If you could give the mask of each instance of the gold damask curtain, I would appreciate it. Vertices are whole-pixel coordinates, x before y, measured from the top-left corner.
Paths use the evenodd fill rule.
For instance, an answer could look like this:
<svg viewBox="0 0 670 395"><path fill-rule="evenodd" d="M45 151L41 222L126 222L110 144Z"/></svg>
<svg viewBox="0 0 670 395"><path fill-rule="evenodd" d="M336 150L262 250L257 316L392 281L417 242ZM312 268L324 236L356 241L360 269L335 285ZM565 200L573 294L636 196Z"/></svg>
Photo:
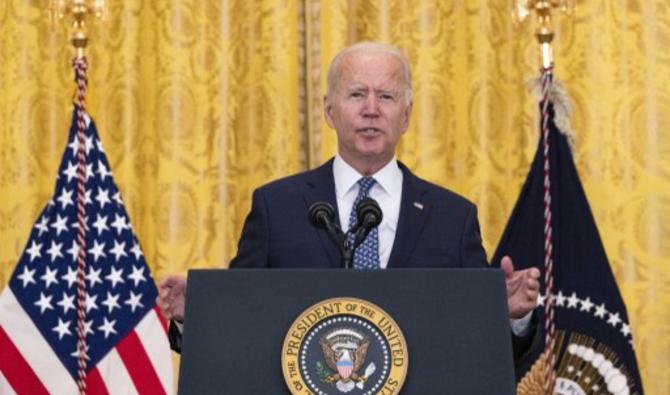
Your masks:
<svg viewBox="0 0 670 395"><path fill-rule="evenodd" d="M399 158L421 175L477 201L486 247L491 255L515 201L534 153L538 136L536 99L527 87L539 72L532 29L513 25L509 0L430 1L426 0L331 1L213 0L146 1L138 0L107 0L109 12L106 22L96 24L91 33L89 110L96 121L118 184L149 263L156 277L194 267L223 267L235 253L238 234L249 207L251 190L269 180L316 166L335 153L335 133L326 127L320 111L327 65L334 54L345 45L362 40L380 40L400 46L407 52L414 70L415 102L411 126L399 149ZM591 0L582 2L573 18L561 18L555 48L557 78L564 82L574 102L575 159L631 319L642 376L648 395L670 393L670 319L666 307L670 302L670 140L661 136L670 125L670 8L665 0ZM50 29L43 1L1 0L0 9L0 287L5 286L39 212L50 196L67 134L73 87L66 33L62 28Z"/></svg>

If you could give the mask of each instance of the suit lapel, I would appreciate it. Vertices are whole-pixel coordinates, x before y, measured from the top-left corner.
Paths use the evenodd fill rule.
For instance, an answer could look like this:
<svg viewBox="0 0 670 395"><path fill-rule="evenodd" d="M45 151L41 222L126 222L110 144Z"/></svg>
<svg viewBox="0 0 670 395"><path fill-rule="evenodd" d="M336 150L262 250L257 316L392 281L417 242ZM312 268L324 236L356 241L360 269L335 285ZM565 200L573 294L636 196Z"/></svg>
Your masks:
<svg viewBox="0 0 670 395"><path fill-rule="evenodd" d="M303 197L305 204L305 213L307 213L309 207L314 203L318 201L322 201L327 202L335 208L335 222L339 224L339 217L335 191L333 171L333 160L331 159L321 166L311 171L308 175L304 192ZM313 231L317 233L321 243L332 266L335 267L340 267L340 253L333 240L331 240L325 230L313 228Z"/></svg>
<svg viewBox="0 0 670 395"><path fill-rule="evenodd" d="M420 180L409 171L406 166L399 162L399 166L403 172L403 183L400 213L394 242L388 264L388 268L397 267L403 267L407 266L409 258L420 236L425 223L431 209L427 196L428 189L421 184Z"/></svg>

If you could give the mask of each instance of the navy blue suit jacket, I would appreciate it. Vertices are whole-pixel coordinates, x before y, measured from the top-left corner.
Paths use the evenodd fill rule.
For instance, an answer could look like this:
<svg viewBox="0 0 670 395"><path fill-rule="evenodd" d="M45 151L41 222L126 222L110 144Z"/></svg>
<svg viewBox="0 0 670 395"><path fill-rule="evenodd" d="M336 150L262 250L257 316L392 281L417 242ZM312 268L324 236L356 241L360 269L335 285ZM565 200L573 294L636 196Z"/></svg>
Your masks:
<svg viewBox="0 0 670 395"><path fill-rule="evenodd" d="M243 228L239 243L237 256L230 262L230 268L340 268L340 256L336 246L323 229L317 229L310 224L308 217L308 206L317 201L326 201L337 209L332 163L332 159L318 168L271 182L254 191L251 209ZM398 163L404 175L399 220L388 268L418 268L487 267L486 255L481 242L476 206L459 195L421 179L410 172L404 164ZM513 347L517 359L529 349L533 336L519 338L513 335ZM172 348L179 352L181 348L181 334L171 322L169 336Z"/></svg>
<svg viewBox="0 0 670 395"><path fill-rule="evenodd" d="M297 268L301 267L318 268L336 268L341 266L338 248L323 229L317 229L310 224L308 217L308 208L313 202L324 201L337 208L333 171L333 159L318 168L274 181L259 188L253 193L252 206L243 228L236 257L230 263L230 268ZM480 235L475 205L454 193L416 177L404 165L399 164L404 176L403 182L400 213L394 242L388 264L388 268L401 267L425 268L440 267L485 267L487 262Z"/></svg>

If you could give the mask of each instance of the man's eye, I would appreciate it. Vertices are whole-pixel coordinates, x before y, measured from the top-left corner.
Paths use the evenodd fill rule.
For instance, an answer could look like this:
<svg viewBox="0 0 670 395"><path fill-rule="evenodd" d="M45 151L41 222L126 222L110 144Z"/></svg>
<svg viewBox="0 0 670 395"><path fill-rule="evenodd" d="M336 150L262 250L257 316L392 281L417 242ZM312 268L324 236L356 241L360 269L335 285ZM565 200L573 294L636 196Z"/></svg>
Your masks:
<svg viewBox="0 0 670 395"><path fill-rule="evenodd" d="M362 92L352 92L350 95L350 97L355 98L360 98L364 96Z"/></svg>
<svg viewBox="0 0 670 395"><path fill-rule="evenodd" d="M389 101L393 101L395 100L395 96L393 94L387 93L383 93L379 95L380 100Z"/></svg>

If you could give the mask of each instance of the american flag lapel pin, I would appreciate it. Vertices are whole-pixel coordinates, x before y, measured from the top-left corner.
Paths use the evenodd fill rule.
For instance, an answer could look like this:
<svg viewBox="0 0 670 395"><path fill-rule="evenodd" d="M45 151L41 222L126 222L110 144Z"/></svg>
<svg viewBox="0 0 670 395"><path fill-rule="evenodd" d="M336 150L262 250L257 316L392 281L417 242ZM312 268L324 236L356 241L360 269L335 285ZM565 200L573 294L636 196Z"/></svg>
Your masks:
<svg viewBox="0 0 670 395"><path fill-rule="evenodd" d="M418 202L415 202L413 203L414 207L415 207L421 210L423 210L424 207L422 203Z"/></svg>

